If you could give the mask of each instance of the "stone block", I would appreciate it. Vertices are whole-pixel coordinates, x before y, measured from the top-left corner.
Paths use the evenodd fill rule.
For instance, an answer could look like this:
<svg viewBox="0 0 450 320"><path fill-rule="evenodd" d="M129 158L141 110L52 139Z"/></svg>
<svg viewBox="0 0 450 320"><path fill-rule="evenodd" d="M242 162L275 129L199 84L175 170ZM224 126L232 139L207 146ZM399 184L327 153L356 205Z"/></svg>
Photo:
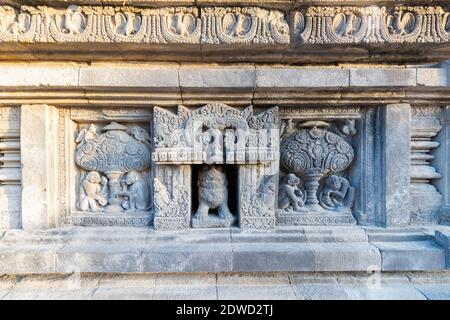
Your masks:
<svg viewBox="0 0 450 320"><path fill-rule="evenodd" d="M155 291L153 297L154 300L216 300L217 298L216 285L212 286L156 286Z"/></svg>
<svg viewBox="0 0 450 320"><path fill-rule="evenodd" d="M270 285L242 286L238 285L230 286L217 285L218 300L248 300L250 296L252 300L292 300L296 299L295 294L291 286L287 285Z"/></svg>
<svg viewBox="0 0 450 320"><path fill-rule="evenodd" d="M0 289L0 300L3 300L10 292L9 290Z"/></svg>
<svg viewBox="0 0 450 320"><path fill-rule="evenodd" d="M82 87L115 87L138 88L155 89L167 91L179 91L178 69L177 65L144 65L135 64L127 65L118 65L96 64L92 66L80 68L80 76L79 85Z"/></svg>
<svg viewBox="0 0 450 320"><path fill-rule="evenodd" d="M56 273L55 260L56 256L55 251L61 248L61 245L45 246L30 246L16 245L14 248L10 247L0 248L0 274L20 274L43 273Z"/></svg>
<svg viewBox="0 0 450 320"><path fill-rule="evenodd" d="M223 272L232 271L232 250L230 244L206 244L184 245L180 244L175 246L171 245L151 246L146 248L143 252L143 272Z"/></svg>
<svg viewBox="0 0 450 320"><path fill-rule="evenodd" d="M2 299L5 300L86 300L91 299L95 289L66 290L58 290L38 289L28 290L13 290Z"/></svg>
<svg viewBox="0 0 450 320"><path fill-rule="evenodd" d="M417 85L427 87L444 87L449 85L448 80L448 73L447 69L441 68L417 68Z"/></svg>
<svg viewBox="0 0 450 320"><path fill-rule="evenodd" d="M248 271L357 271L366 270L372 266L380 266L381 264L379 252L376 248L366 243L344 243L340 244L334 243L286 243L282 244L233 244L233 271L243 272Z"/></svg>
<svg viewBox="0 0 450 320"><path fill-rule="evenodd" d="M388 105L380 108L380 120L379 124L381 133L381 170L380 174L381 180L381 197L380 201L381 225L390 227L397 226L403 226L408 224L410 220L410 152L411 148L410 135L410 119L411 109L408 104L398 104L396 105Z"/></svg>
<svg viewBox="0 0 450 320"><path fill-rule="evenodd" d="M256 86L257 90L273 89L280 88L286 89L307 88L347 87L349 86L349 70L337 68L291 68L257 67L256 72Z"/></svg>
<svg viewBox="0 0 450 320"><path fill-rule="evenodd" d="M192 89L200 90L221 89L232 89L233 91L242 89L251 90L255 87L256 78L255 73L256 75L255 67L243 65L244 66L231 68L229 67L208 67L182 66L179 71L181 90Z"/></svg>
<svg viewBox="0 0 450 320"><path fill-rule="evenodd" d="M89 246L85 246L73 245L65 247L56 253L56 271L64 273L81 272L143 272L142 261L142 247L130 245L116 246L101 245Z"/></svg>
<svg viewBox="0 0 450 320"><path fill-rule="evenodd" d="M382 286L379 288L374 288L363 286L343 286L343 290L350 300L426 300L425 296L413 287L411 286Z"/></svg>
<svg viewBox="0 0 450 320"><path fill-rule="evenodd" d="M230 286L238 284L240 286L252 286L263 285L268 286L272 285L277 286L289 285L290 283L289 278L287 274L271 273L253 274L255 273L238 273L228 274L217 274L217 286Z"/></svg>
<svg viewBox="0 0 450 320"><path fill-rule="evenodd" d="M435 285L416 285L415 288L419 291L429 300L450 300L450 285L447 284L443 285L433 284Z"/></svg>
<svg viewBox="0 0 450 320"><path fill-rule="evenodd" d="M416 86L416 69L410 68L359 68L357 69L350 69L350 87L412 87Z"/></svg>
<svg viewBox="0 0 450 320"><path fill-rule="evenodd" d="M28 230L32 230L52 227L56 226L57 207L56 202L56 169L56 153L57 137L56 133L57 127L57 108L46 105L25 105L21 107L21 154L22 176L22 221L23 229Z"/></svg>
<svg viewBox="0 0 450 320"><path fill-rule="evenodd" d="M373 244L380 249L382 260L382 271L401 271L424 270L445 270L445 251L432 241L421 241L411 242L374 242Z"/></svg>
<svg viewBox="0 0 450 320"><path fill-rule="evenodd" d="M79 68L76 64L64 63L65 64L57 63L53 64L0 64L1 73L0 82L0 87L76 87L78 84L78 74Z"/></svg>
<svg viewBox="0 0 450 320"><path fill-rule="evenodd" d="M297 285L293 285L292 287L295 293L297 299L304 300L344 300L349 299L349 296L341 286L336 284L302 284L301 286Z"/></svg>
<svg viewBox="0 0 450 320"><path fill-rule="evenodd" d="M439 231L435 231L435 239L436 243L437 243L444 248L446 257L446 266L449 270L450 268L450 231L445 232Z"/></svg>
<svg viewBox="0 0 450 320"><path fill-rule="evenodd" d="M216 278L215 274L184 273L180 274L172 273L168 274L164 273L159 273L156 278L155 281L156 286L191 286L195 287L204 286L215 286L216 282Z"/></svg>
<svg viewBox="0 0 450 320"><path fill-rule="evenodd" d="M97 275L98 283L99 288L111 289L118 288L153 288L156 282L157 274L105 274L104 276L100 275Z"/></svg>
<svg viewBox="0 0 450 320"><path fill-rule="evenodd" d="M136 287L115 287L113 288L100 288L95 291L92 296L91 300L152 300L154 295L155 287L142 287L144 288Z"/></svg>

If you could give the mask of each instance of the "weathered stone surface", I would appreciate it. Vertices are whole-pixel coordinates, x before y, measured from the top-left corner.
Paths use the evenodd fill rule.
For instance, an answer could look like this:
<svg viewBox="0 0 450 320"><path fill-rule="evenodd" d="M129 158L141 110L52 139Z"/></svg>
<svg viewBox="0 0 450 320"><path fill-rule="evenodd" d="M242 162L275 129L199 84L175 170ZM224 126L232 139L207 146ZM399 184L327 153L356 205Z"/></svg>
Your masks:
<svg viewBox="0 0 450 320"><path fill-rule="evenodd" d="M416 70L412 69L396 68L384 68L374 69L368 68L366 69L363 68L359 69L350 69L350 86L359 87L384 87L407 86L415 86L417 82L416 77Z"/></svg>
<svg viewBox="0 0 450 320"><path fill-rule="evenodd" d="M54 64L19 64L14 66L2 63L0 67L2 70L2 76L0 80L0 87L26 87L30 86L39 87L72 87L78 85L78 65L68 63Z"/></svg>
<svg viewBox="0 0 450 320"><path fill-rule="evenodd" d="M79 71L79 81L78 85L82 87L117 87L140 88L163 88L168 91L179 89L179 79L177 67L173 65L157 65L151 66L145 65L116 66L112 69L110 65L95 64L88 67L81 67Z"/></svg>
<svg viewBox="0 0 450 320"><path fill-rule="evenodd" d="M350 71L345 69L337 68L293 68L288 70L284 68L262 67L256 67L256 86L257 90L276 90L276 88L307 88L348 87Z"/></svg>
<svg viewBox="0 0 450 320"><path fill-rule="evenodd" d="M450 298L450 287L447 285L416 285L415 288L419 291L429 300L449 300Z"/></svg>
<svg viewBox="0 0 450 320"><path fill-rule="evenodd" d="M346 244L327 243L295 244L288 243L284 244L273 244L270 246L258 244L237 244L233 245L233 270L238 271L273 271L277 270L292 271L340 271L365 270L370 266L376 266L381 264L380 257L378 251L370 245L362 243L344 243Z"/></svg>
<svg viewBox="0 0 450 320"><path fill-rule="evenodd" d="M302 300L345 300L349 299L349 294L345 290L345 289L338 285L328 284L303 284L300 286L293 286L294 291L297 299Z"/></svg>
<svg viewBox="0 0 450 320"><path fill-rule="evenodd" d="M105 288L99 288L91 295L90 299L95 300L151 300L154 298L154 294L155 288L153 287L143 287L145 288L137 287L126 288L122 287L119 288L115 287L111 288L107 287Z"/></svg>
<svg viewBox="0 0 450 320"><path fill-rule="evenodd" d="M200 90L206 88L212 88L226 90L229 88L234 90L245 89L253 89L255 86L256 72L254 67L243 65L239 67L213 67L207 68L200 66L190 66L182 66L179 70L179 78L181 90L190 89Z"/></svg>
<svg viewBox="0 0 450 320"><path fill-rule="evenodd" d="M382 271L409 270L443 270L445 265L445 253L444 249L435 244L433 241L419 241L417 242L392 242L388 243L384 242L372 242L376 247L380 249L382 260Z"/></svg>
<svg viewBox="0 0 450 320"><path fill-rule="evenodd" d="M426 300L426 297L417 290L412 287L392 286L384 286L379 288L355 287L344 287L344 291L347 295L348 299L357 300Z"/></svg>
<svg viewBox="0 0 450 320"><path fill-rule="evenodd" d="M381 162L382 166L381 183L382 184L380 209L383 223L386 227L403 226L409 223L410 219L410 146L410 106L406 104L401 104L397 105L389 105L381 108L381 132L382 158Z"/></svg>

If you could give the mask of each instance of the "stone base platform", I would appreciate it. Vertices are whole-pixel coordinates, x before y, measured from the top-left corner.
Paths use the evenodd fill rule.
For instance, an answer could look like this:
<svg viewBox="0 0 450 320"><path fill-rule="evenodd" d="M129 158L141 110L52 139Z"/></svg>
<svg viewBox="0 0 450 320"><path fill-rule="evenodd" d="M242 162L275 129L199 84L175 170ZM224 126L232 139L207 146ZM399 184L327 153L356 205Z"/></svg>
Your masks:
<svg viewBox="0 0 450 320"><path fill-rule="evenodd" d="M282 272L361 271L392 270L395 265L395 271L426 270L445 270L446 265L445 260L446 249L435 243L433 237L419 230L396 231L387 236L386 231L382 234L356 226L334 227L304 226L306 227L280 227L272 231L256 232L243 231L237 228L172 231L158 231L148 228L133 228L121 227L99 228L68 227L59 229L29 233L22 231L9 231L4 233L0 240L0 274L29 274L88 272L110 273L179 272Z"/></svg>
<svg viewBox="0 0 450 320"><path fill-rule="evenodd" d="M209 273L195 274L191 273L177 274L164 273L140 274L80 274L40 275L0 276L0 300L38 299L65 300L91 299L96 300L128 300L132 299L147 300L222 300L226 299L241 300L302 300L333 299L356 300L366 299L387 300L450 300L450 271L442 272L377 273L377 274L347 272L333 273L300 273L296 272L282 273Z"/></svg>

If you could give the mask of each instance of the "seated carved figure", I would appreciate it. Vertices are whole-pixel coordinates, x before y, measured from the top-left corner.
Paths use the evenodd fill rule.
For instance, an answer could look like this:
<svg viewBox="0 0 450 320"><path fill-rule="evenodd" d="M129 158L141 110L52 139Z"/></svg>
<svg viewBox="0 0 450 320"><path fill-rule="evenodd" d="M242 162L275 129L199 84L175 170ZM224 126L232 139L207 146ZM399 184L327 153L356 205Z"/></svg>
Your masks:
<svg viewBox="0 0 450 320"><path fill-rule="evenodd" d="M214 165L204 165L201 170L198 177L198 182L199 206L193 220L203 221L209 219L209 209L218 209L218 215L220 219L224 220L230 224L233 219L233 216L229 210L228 205L228 190L227 186L228 184L227 179L222 167Z"/></svg>
<svg viewBox="0 0 450 320"><path fill-rule="evenodd" d="M124 190L118 194L127 198L127 200L122 203L122 207L127 210L142 210L146 211L150 209L151 205L150 198L150 188L149 186L139 173L135 171L130 171L125 177L122 183Z"/></svg>
<svg viewBox="0 0 450 320"><path fill-rule="evenodd" d="M278 204L279 209L283 210L300 212L301 211L306 211L304 207L304 195L300 188L301 186L301 180L295 174L291 173L283 177L279 187Z"/></svg>
<svg viewBox="0 0 450 320"><path fill-rule="evenodd" d="M107 178L101 176L98 172L94 171L89 171L86 175L81 184L80 189L80 194L78 206L80 210L85 211L92 211L94 212L103 210L100 208L107 205Z"/></svg>
<svg viewBox="0 0 450 320"><path fill-rule="evenodd" d="M341 211L351 208L353 204L354 198L354 189L346 178L339 176L335 175L331 175L324 180L324 185L322 191L320 192L319 199L320 205L324 208L328 210Z"/></svg>

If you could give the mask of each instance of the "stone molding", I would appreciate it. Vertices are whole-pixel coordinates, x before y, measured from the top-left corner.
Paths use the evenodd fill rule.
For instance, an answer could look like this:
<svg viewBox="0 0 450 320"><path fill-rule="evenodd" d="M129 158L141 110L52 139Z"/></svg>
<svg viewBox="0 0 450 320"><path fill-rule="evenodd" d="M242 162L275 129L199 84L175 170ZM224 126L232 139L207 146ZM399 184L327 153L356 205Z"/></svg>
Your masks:
<svg viewBox="0 0 450 320"><path fill-rule="evenodd" d="M160 44L223 45L256 45L283 46L288 45L299 46L323 44L386 44L409 43L442 43L449 42L450 24L450 11L440 6L370 6L366 7L346 6L312 6L287 12L251 6L245 7L166 7L162 8L81 6L71 5L66 8L42 6L22 6L18 8L7 6L0 6L0 42L41 43L117 43Z"/></svg>

